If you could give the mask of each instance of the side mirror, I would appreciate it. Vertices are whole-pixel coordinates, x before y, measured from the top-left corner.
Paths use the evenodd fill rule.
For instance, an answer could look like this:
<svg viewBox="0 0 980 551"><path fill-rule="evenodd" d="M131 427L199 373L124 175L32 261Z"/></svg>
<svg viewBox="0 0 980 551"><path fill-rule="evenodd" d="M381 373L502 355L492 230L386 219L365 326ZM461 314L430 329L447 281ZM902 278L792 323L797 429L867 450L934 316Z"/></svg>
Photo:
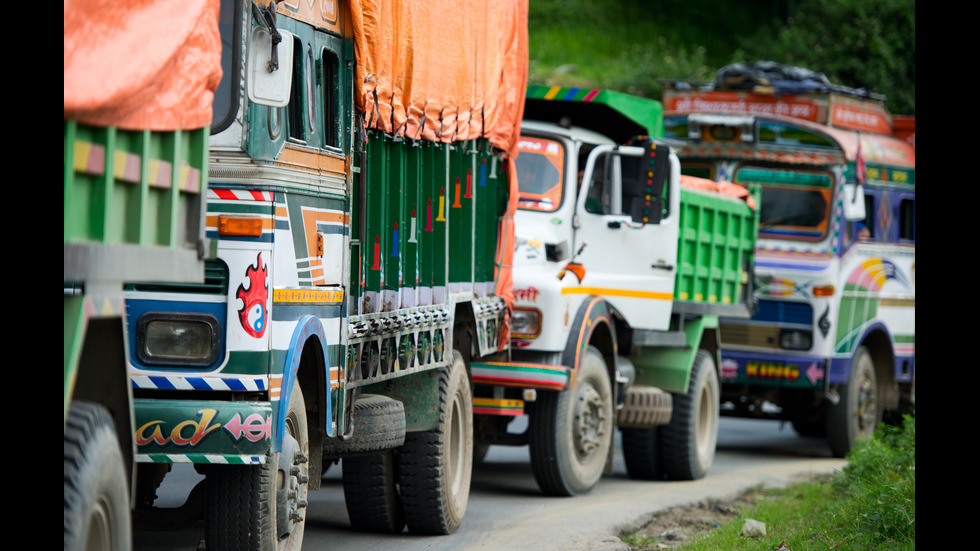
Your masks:
<svg viewBox="0 0 980 551"><path fill-rule="evenodd" d="M639 145L642 152L638 157L623 157L623 188L624 198L628 198L628 213L637 224L660 224L664 204L663 197L665 185L670 169L670 147L664 144L658 145L648 139L630 141L630 145Z"/></svg>
<svg viewBox="0 0 980 551"><path fill-rule="evenodd" d="M292 74L293 47L294 43L293 34L279 29L281 40L278 44L273 45L273 37L268 29L257 27L252 30L250 39L246 79L249 100L256 104L274 107L284 107L289 103Z"/></svg>
<svg viewBox="0 0 980 551"><path fill-rule="evenodd" d="M863 186L856 184L845 184L843 187L843 212L845 220L850 221L864 220L866 215Z"/></svg>

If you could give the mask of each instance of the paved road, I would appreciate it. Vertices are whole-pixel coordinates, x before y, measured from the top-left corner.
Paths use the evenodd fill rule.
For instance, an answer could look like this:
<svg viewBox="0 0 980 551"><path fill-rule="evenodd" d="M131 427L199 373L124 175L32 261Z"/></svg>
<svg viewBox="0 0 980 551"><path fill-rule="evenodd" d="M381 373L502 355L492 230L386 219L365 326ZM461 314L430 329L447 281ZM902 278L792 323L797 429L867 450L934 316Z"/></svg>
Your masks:
<svg viewBox="0 0 980 551"><path fill-rule="evenodd" d="M330 468L320 491L311 493L304 549L347 549L384 551L533 549L543 551L626 549L614 535L622 527L639 522L658 510L712 498L731 497L756 484L783 485L802 475L838 471L845 461L831 458L823 440L797 437L791 428L774 422L722 418L716 462L705 480L690 482L636 482L627 478L621 452L617 449L613 475L607 476L591 494L574 498L549 498L541 496L531 473L527 448L492 447L483 464L475 468L469 505L461 530L452 536L438 537L409 535L383 536L351 532L343 499L340 466ZM133 537L136 551L195 551L203 537L203 523L189 529L164 533L137 531ZM161 488L161 505L177 505L200 477L185 465L170 475Z"/></svg>

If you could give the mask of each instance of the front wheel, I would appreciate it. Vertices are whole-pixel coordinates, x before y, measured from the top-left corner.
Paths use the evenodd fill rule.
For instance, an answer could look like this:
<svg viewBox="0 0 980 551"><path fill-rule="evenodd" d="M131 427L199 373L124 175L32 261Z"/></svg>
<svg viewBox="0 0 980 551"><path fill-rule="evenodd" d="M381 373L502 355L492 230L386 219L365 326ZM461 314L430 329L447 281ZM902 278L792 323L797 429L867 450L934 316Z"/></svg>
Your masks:
<svg viewBox="0 0 980 551"><path fill-rule="evenodd" d="M661 450L664 473L669 480L696 480L705 476L713 463L716 449L720 409L720 385L714 360L709 352L699 349L695 357L687 394L673 394L673 411L670 423L660 428Z"/></svg>
<svg viewBox="0 0 980 551"><path fill-rule="evenodd" d="M602 475L612 441L613 421L613 408L611 384L605 361L597 348L591 346L587 349L572 386L560 392L544 392L540 394L530 417L530 451L533 473L538 484L544 494L556 496L571 496L589 492L597 485Z"/></svg>
<svg viewBox="0 0 980 551"><path fill-rule="evenodd" d="M841 389L838 404L829 404L827 414L827 432L828 442L834 455L843 458L853 446L855 440L870 435L882 420L883 416L878 395L878 387L875 367L870 353L866 347L862 346L855 352L847 382Z"/></svg>
<svg viewBox="0 0 980 551"><path fill-rule="evenodd" d="M297 551L301 548L304 533L308 492L309 440L307 419L304 397L298 384L294 384L290 396L281 451L271 455L263 465L212 466L207 476L207 491L206 546L208 550L245 549L260 551Z"/></svg>
<svg viewBox="0 0 980 551"><path fill-rule="evenodd" d="M439 409L437 426L433 430L406 433L404 445L397 451L399 487L405 521L411 533L441 535L455 534L461 523L467 506L470 488L474 442L473 437L472 391L462 354L453 349L451 365L439 370Z"/></svg>
<svg viewBox="0 0 980 551"><path fill-rule="evenodd" d="M91 403L73 402L70 407L64 433L64 547L65 551L88 550L127 550L131 548L131 519L128 484L122 453L111 416L105 408Z"/></svg>

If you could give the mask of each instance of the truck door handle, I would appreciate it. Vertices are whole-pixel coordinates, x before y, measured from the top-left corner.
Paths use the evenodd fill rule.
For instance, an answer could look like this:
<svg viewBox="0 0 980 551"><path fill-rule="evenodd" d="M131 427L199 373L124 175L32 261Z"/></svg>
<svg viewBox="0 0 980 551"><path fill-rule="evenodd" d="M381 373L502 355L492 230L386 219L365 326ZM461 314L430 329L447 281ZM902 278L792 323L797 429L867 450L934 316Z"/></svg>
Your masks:
<svg viewBox="0 0 980 551"><path fill-rule="evenodd" d="M655 269L660 269L668 271L672 271L674 269L673 265L664 264L660 263L662 264L652 264L651 267Z"/></svg>
<svg viewBox="0 0 980 551"><path fill-rule="evenodd" d="M617 229L621 227L621 222L617 221L609 221L606 225L610 228Z"/></svg>

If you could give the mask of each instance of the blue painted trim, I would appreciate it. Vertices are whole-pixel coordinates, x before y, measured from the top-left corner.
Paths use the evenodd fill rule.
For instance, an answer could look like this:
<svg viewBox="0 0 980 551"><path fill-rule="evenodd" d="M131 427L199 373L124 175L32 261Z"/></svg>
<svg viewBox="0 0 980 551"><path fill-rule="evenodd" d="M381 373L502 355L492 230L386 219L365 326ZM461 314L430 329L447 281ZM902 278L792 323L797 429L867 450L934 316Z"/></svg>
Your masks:
<svg viewBox="0 0 980 551"><path fill-rule="evenodd" d="M331 394L329 390L329 376L330 364L327 355L327 341L324 329L319 319L313 316L307 315L300 320L291 338L283 368L283 373L276 427L276 435L275 448L277 452L282 450L282 441L285 421L288 411L291 392L295 384L300 361L303 353L302 345L311 337L316 337L322 350L327 388L326 397L326 412L332 412L331 401ZM333 436L332 423L327 422L326 426L327 436Z"/></svg>

